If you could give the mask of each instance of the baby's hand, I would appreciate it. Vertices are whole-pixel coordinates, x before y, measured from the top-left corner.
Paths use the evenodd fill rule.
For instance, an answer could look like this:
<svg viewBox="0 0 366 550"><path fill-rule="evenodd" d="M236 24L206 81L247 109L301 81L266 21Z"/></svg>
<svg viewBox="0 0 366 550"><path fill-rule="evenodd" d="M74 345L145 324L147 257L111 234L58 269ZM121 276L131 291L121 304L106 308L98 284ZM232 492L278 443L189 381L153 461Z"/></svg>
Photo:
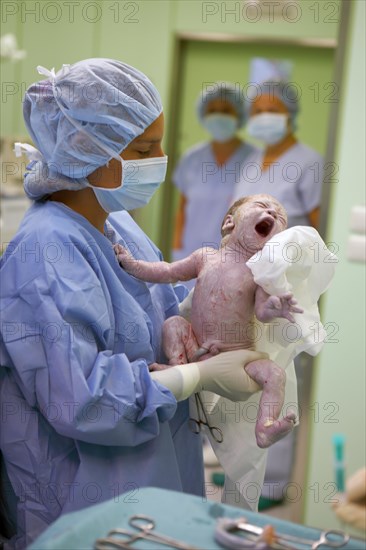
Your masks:
<svg viewBox="0 0 366 550"><path fill-rule="evenodd" d="M118 261L123 268L128 272L129 272L132 266L136 261L127 248L124 247L120 244L115 244L113 248L117 257Z"/></svg>
<svg viewBox="0 0 366 550"><path fill-rule="evenodd" d="M285 318L294 324L295 320L292 313L304 313L303 309L297 306L297 302L294 298L292 293L289 292L281 296L269 296L269 297L264 304L264 312L270 317L280 317Z"/></svg>

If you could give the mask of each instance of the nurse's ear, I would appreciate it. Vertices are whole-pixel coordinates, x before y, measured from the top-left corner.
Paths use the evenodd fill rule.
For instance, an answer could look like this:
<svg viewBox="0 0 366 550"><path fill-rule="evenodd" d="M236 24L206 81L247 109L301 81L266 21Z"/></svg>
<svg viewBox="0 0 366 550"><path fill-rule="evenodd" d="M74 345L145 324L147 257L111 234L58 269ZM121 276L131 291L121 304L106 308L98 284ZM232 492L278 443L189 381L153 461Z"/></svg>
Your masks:
<svg viewBox="0 0 366 550"><path fill-rule="evenodd" d="M231 233L235 226L235 223L233 215L229 214L225 217L225 218L222 225L221 230L222 235L227 235L225 234Z"/></svg>

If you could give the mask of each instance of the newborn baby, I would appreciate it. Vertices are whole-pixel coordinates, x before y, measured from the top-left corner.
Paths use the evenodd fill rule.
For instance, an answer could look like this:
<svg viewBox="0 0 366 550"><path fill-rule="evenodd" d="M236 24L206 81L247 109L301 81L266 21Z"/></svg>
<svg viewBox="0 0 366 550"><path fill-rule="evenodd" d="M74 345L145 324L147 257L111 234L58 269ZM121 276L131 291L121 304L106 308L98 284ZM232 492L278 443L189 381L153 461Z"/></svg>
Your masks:
<svg viewBox="0 0 366 550"><path fill-rule="evenodd" d="M171 317L165 321L163 329L163 348L171 366L208 358L221 352L238 349L255 350L254 316L264 324L280 316L294 322L293 313L303 313L290 292L280 296L270 296L255 283L251 272L246 263L253 255L262 249L267 241L287 227L287 215L281 204L269 195L254 195L237 200L228 211L222 223L220 249L204 248L197 250L185 259L170 264L166 262L148 262L134 259L128 250L117 244L115 249L119 262L127 272L140 279L151 282L172 283L198 277L193 296L190 323L180 316ZM260 359L246 364L245 371L263 389L255 431L258 447L266 448L289 433L293 428L296 418L295 413L291 412L282 419L278 419L283 405L286 377L284 370L269 359ZM167 368L166 365L152 364L151 369Z"/></svg>

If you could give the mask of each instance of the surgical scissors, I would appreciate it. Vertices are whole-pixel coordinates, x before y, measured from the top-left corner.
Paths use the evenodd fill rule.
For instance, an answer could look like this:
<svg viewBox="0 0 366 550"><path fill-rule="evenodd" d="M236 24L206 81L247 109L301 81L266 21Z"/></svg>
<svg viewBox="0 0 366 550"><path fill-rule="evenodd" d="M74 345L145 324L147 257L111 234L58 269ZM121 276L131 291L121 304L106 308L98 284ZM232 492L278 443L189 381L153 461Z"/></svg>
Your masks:
<svg viewBox="0 0 366 550"><path fill-rule="evenodd" d="M198 548L184 543L170 537L153 532L155 528L155 521L150 517L142 514L138 514L130 517L128 522L130 526L134 528L137 532L128 531L127 529L117 528L109 531L107 537L98 539L95 542L94 550L110 550L114 548L131 549L134 542L139 540L144 539L166 546L180 550L199 550Z"/></svg>
<svg viewBox="0 0 366 550"><path fill-rule="evenodd" d="M260 547L260 537L263 532L263 528L258 526L247 523L246 518L242 517L235 520L231 520L227 518L220 518L215 531L215 539L226 548L251 548L254 550ZM275 541L272 548L295 550L294 544L300 545L301 547L306 546L312 550L316 550L322 546L334 548L340 548L346 545L350 539L349 535L340 530L330 529L321 532L318 540L308 539L292 535L279 533L275 532ZM249 534L250 538L246 540L239 536L235 535L235 531L241 531ZM251 538L254 534L258 538Z"/></svg>
<svg viewBox="0 0 366 550"><path fill-rule="evenodd" d="M195 402L198 416L198 420L193 418L189 418L189 424L190 428L195 434L199 434L201 430L201 426L206 426L209 430L213 438L217 443L221 443L223 440L223 434L220 428L211 426L209 425L208 420L202 401L201 397L199 393L195 393Z"/></svg>

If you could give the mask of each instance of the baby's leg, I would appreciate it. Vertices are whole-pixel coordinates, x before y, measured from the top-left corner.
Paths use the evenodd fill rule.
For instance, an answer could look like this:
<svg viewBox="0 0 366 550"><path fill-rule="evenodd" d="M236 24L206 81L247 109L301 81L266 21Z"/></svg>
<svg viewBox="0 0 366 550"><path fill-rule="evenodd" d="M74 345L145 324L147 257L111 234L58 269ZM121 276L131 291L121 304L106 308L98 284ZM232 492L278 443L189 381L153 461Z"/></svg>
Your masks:
<svg viewBox="0 0 366 550"><path fill-rule="evenodd" d="M282 420L278 420L284 401L286 377L285 371L269 359L262 359L246 364L245 369L251 378L261 386L263 391L261 397L255 432L258 446L262 448L268 447L292 431L296 418L296 414L292 411L288 414Z"/></svg>
<svg viewBox="0 0 366 550"><path fill-rule="evenodd" d="M164 322L162 334L164 352L168 360L170 365L175 365L187 363L192 361L199 347L190 323L180 316L174 316L169 318Z"/></svg>

